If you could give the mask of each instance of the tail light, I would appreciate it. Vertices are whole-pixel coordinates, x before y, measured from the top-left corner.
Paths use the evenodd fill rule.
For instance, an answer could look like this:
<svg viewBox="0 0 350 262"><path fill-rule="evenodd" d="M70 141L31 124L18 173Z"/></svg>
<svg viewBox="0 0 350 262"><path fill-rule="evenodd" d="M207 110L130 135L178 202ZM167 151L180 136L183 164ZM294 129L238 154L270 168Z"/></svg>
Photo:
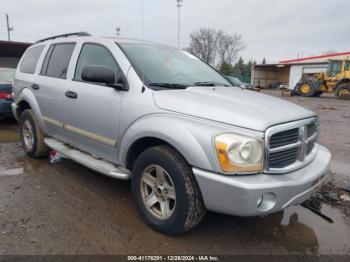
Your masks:
<svg viewBox="0 0 350 262"><path fill-rule="evenodd" d="M0 92L0 99L12 99L12 95L10 93Z"/></svg>

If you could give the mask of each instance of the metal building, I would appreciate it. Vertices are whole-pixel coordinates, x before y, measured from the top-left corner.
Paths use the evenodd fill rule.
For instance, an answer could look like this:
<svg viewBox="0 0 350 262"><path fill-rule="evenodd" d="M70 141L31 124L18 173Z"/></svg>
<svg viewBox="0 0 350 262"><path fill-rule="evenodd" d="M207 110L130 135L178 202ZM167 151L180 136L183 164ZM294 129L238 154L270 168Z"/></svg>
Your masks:
<svg viewBox="0 0 350 262"><path fill-rule="evenodd" d="M19 61L21 57L25 51L31 44L31 43L18 42L10 41L1 41L0 39L0 67L15 68L16 68Z"/></svg>
<svg viewBox="0 0 350 262"><path fill-rule="evenodd" d="M304 74L314 74L320 72L324 72L327 70L328 60L346 59L350 59L350 52L344 52L342 53L336 53L319 56L315 56L296 59L287 60L283 60L276 64L260 64L253 66L252 71L252 85L255 87L268 88L272 88L277 86L280 84L285 84L289 86L289 89L293 89L300 80Z"/></svg>

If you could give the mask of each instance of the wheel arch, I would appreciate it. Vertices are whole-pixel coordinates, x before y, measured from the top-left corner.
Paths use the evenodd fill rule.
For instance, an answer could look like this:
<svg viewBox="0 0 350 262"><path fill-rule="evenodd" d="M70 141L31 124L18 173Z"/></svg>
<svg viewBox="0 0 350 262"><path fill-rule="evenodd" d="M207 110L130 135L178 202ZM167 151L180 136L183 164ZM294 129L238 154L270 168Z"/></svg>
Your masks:
<svg viewBox="0 0 350 262"><path fill-rule="evenodd" d="M175 149L186 161L189 165L208 170L213 170L217 171L214 153L211 143L211 135L208 135L204 138L202 133L202 139L198 139L189 125L193 125L194 121L179 118L164 114L161 116L145 117L136 121L125 131L118 145L117 154L119 163L123 166L131 170L138 155L145 150L150 147L163 144L167 145ZM206 141L206 145L199 141ZM203 132L202 130L197 130L198 133ZM208 134L211 132L208 129Z"/></svg>
<svg viewBox="0 0 350 262"><path fill-rule="evenodd" d="M149 148L156 146L162 145L166 145L174 149L180 154L182 154L175 147L166 141L162 139L154 137L148 137L150 136L146 137L143 137L133 142L133 143L130 147L127 152L125 161L126 165L126 166L129 170L133 170L134 165L136 161L136 160L140 154Z"/></svg>
<svg viewBox="0 0 350 262"><path fill-rule="evenodd" d="M33 112L37 122L40 128L46 133L47 130L43 120L41 116L42 116L41 111L33 93L29 90L26 88L21 91L21 92L17 98L16 98L15 102L17 106L16 113L16 119L18 116L18 120L20 117L22 112L27 109L31 109Z"/></svg>
<svg viewBox="0 0 350 262"><path fill-rule="evenodd" d="M338 91L339 87L343 84L349 84L350 86L350 78L344 78L340 80L336 83L335 88L334 92L335 91Z"/></svg>

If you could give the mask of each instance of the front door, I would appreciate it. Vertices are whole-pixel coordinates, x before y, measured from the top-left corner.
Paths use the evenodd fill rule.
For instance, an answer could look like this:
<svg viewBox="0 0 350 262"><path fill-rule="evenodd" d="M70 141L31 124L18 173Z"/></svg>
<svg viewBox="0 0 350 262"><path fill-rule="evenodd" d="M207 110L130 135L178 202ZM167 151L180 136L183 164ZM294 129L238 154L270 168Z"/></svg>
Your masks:
<svg viewBox="0 0 350 262"><path fill-rule="evenodd" d="M95 43L86 43L82 45L75 69L74 78L70 81L70 85L65 91L65 97L63 101L63 107L65 118L65 135L72 145L95 156L104 158L113 162L116 160L116 145L119 134L119 119L121 103L123 92L102 84L90 83L82 80L81 74L84 67L90 65L100 65L108 67L117 73L120 73L120 68L110 51L105 46Z"/></svg>

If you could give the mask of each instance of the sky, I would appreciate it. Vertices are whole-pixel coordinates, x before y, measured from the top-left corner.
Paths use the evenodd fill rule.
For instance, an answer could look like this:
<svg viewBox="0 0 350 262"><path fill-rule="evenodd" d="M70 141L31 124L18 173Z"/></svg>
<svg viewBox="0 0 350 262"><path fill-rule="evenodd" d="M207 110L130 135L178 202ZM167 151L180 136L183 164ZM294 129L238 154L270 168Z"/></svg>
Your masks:
<svg viewBox="0 0 350 262"><path fill-rule="evenodd" d="M183 6L181 10L181 47L187 47L190 40L190 34L202 27L211 28L224 31L231 34L237 33L241 35L247 47L240 54L245 60L254 59L259 63L265 57L270 64L282 60L321 54L332 51L341 52L350 51L350 0L183 0ZM10 24L14 29L11 33L11 40L33 42L41 38L53 35L71 32L84 31L96 36L116 36L116 27L121 27L121 36L131 38L150 40L170 45L177 46L177 13L176 0L55 0L1 0L0 11L0 40L7 40L5 13L9 14Z"/></svg>

